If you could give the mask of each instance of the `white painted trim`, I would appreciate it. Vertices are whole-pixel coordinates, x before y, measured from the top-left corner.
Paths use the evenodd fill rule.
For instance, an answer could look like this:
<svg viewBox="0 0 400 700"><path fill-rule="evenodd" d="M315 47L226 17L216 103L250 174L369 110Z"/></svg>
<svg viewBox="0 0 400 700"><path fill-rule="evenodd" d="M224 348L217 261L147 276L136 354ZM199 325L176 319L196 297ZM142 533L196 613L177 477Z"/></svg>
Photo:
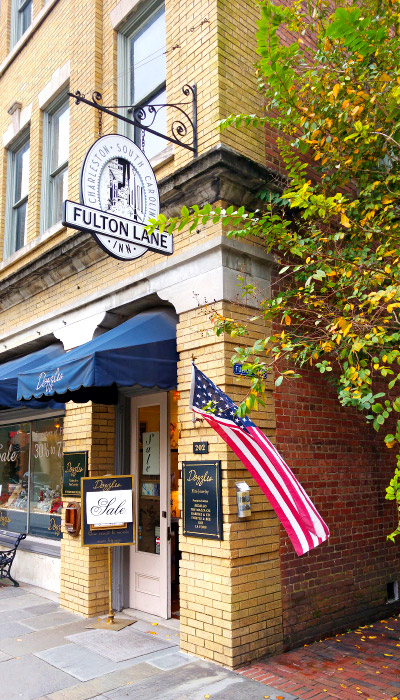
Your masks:
<svg viewBox="0 0 400 700"><path fill-rule="evenodd" d="M57 3L60 0L48 0L42 9L34 19L31 24L18 41L4 60L0 66L0 78L4 74L7 69L44 20L49 13Z"/></svg>
<svg viewBox="0 0 400 700"><path fill-rule="evenodd" d="M110 13L110 18L111 24L113 29L118 31L127 19L142 6L146 4L147 0L121 0L113 9Z"/></svg>
<svg viewBox="0 0 400 700"><path fill-rule="evenodd" d="M150 163L154 171L156 171L163 166L174 159L174 147L172 143L169 143L166 147L152 158L150 159Z"/></svg>
<svg viewBox="0 0 400 700"><path fill-rule="evenodd" d="M3 135L3 145L5 149L12 145L12 142L18 138L26 128L30 124L33 104L31 103L21 110L19 115L19 119L12 118L12 122L6 131Z"/></svg>
<svg viewBox="0 0 400 700"><path fill-rule="evenodd" d="M41 110L46 109L51 102L67 87L70 77L70 59L63 66L56 69L53 73L51 79L39 94L38 97L38 103Z"/></svg>
<svg viewBox="0 0 400 700"><path fill-rule="evenodd" d="M238 301L248 305L252 308L258 308L258 301L254 296L242 297L237 278L239 274L258 286L260 295L267 295L269 290L270 274L273 258L261 247L219 236L164 259L160 263L83 298L78 298L54 312L54 310L15 329L7 334L0 336L0 353L20 346L35 339L40 335L55 334L61 329L97 313L110 311L124 305L156 294L162 299L170 301L178 314L219 300Z"/></svg>

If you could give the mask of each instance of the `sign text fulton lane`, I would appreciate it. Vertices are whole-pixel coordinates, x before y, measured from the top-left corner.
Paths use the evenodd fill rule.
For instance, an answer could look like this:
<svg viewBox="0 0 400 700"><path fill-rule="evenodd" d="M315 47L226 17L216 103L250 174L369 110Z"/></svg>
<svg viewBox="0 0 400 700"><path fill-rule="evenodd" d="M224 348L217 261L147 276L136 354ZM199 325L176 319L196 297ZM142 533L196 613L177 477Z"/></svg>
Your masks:
<svg viewBox="0 0 400 700"><path fill-rule="evenodd" d="M63 204L63 214L62 221L63 225L87 232L96 232L97 236L107 239L108 246L114 251L121 253L130 253L136 245L145 245L148 249L153 250L165 255L170 255L173 251L173 237L156 229L150 236L147 232L145 225L133 220L91 207L66 200Z"/></svg>

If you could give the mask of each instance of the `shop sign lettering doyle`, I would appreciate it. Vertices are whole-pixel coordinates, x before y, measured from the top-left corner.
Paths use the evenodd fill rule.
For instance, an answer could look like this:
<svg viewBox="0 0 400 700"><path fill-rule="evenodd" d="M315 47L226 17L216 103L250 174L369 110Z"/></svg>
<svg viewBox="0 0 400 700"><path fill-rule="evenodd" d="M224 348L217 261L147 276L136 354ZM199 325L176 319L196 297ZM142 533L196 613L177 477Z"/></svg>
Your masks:
<svg viewBox="0 0 400 700"><path fill-rule="evenodd" d="M156 178L149 162L141 150L129 138L114 134L101 137L90 148L83 163L80 182L80 203L67 200L63 203L62 223L72 228L91 233L106 252L119 260L131 260L139 257L150 250L166 255L173 254L173 237L157 230L150 234L146 233L149 219L158 217L160 211L159 194Z"/></svg>
<svg viewBox="0 0 400 700"><path fill-rule="evenodd" d="M81 491L81 479L87 476L88 452L84 451L85 452L65 452L63 456L63 495L80 497Z"/></svg>
<svg viewBox="0 0 400 700"><path fill-rule="evenodd" d="M85 477L81 479L82 521L82 545L87 546L122 545L134 543L133 476L112 476L103 477Z"/></svg>
<svg viewBox="0 0 400 700"><path fill-rule="evenodd" d="M221 540L222 536L221 484L221 470L220 461L210 461L194 462L190 461L182 463L183 499L183 534L187 536Z"/></svg>

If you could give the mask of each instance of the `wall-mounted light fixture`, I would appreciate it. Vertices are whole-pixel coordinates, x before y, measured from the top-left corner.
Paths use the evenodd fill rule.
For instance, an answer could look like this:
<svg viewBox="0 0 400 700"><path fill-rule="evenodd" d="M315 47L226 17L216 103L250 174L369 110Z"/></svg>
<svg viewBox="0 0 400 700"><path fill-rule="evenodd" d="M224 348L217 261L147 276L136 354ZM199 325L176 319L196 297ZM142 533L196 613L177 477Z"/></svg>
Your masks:
<svg viewBox="0 0 400 700"><path fill-rule="evenodd" d="M236 482L237 497L238 517L243 518L249 517L251 514L250 489L250 486L244 481L242 482Z"/></svg>

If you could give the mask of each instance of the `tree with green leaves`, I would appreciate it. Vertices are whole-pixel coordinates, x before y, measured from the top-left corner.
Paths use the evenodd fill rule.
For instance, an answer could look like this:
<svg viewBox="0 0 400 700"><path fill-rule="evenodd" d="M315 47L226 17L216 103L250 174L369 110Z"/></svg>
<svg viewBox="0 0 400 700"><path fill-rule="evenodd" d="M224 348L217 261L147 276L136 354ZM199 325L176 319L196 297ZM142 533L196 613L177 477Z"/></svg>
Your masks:
<svg viewBox="0 0 400 700"><path fill-rule="evenodd" d="M251 377L250 393L239 409L244 414L265 401L264 371L274 369L277 385L300 374L303 367L312 365L335 384L340 404L357 408L383 437L387 447L397 451L397 467L385 497L398 503L399 525L389 537L392 541L400 532L400 176L400 10L399 0L359 0L354 4L341 0L334 4L317 0L305 6L298 0L287 6L260 0L261 17L257 37L259 60L257 68L259 90L265 99L265 113L258 115L232 115L221 124L221 128L252 128L263 123L275 128L286 179L279 194L263 191L258 212L207 207L182 208L181 217L167 220L162 215L157 223L170 231L188 226L193 230L202 222L221 221L230 229L227 235L237 237L257 236L275 256L279 271L270 296L260 303L260 313L273 329L270 335L247 347L237 347L234 360L243 362ZM215 331L245 338L247 325L232 318L216 317Z"/></svg>

